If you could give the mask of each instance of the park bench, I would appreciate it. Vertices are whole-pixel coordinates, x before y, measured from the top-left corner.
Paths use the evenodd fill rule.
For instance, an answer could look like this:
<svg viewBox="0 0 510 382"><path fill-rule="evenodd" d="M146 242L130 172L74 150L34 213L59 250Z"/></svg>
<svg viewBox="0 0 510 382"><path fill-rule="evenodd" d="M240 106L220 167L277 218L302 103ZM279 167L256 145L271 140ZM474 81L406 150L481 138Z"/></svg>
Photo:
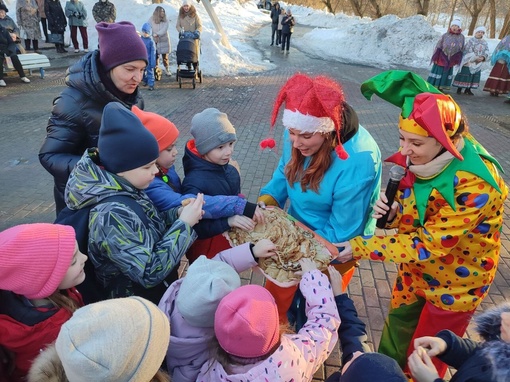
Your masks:
<svg viewBox="0 0 510 382"><path fill-rule="evenodd" d="M32 69L38 69L40 74L40 78L44 78L44 68L50 67L50 62L47 56L42 54L34 53L27 53L23 54L18 54L18 57L22 66L24 70L29 72L30 75L32 75ZM7 73L13 69L7 67L5 60L4 61L4 72Z"/></svg>

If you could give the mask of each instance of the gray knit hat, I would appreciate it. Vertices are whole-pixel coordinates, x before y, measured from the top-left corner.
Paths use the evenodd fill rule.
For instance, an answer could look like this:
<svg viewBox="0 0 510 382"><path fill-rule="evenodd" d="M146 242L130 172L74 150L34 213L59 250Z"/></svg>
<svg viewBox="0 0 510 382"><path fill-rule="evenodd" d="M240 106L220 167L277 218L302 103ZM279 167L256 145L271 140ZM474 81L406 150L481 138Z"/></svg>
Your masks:
<svg viewBox="0 0 510 382"><path fill-rule="evenodd" d="M56 350L64 368L68 380L75 382L98 381L113 381L117 382L138 381L150 381L158 371L167 352L170 338L170 325L167 317L158 307L151 302L140 297L132 297L107 300L85 306L77 310L73 315L62 327L56 341Z"/></svg>
<svg viewBox="0 0 510 382"><path fill-rule="evenodd" d="M177 308L185 320L188 324L197 327L214 327L214 318L217 307L223 297L241 286L241 281L237 272L229 265L221 261L207 259L205 255L202 255L190 265L185 277L184 277L178 294L176 298L176 304Z"/></svg>
<svg viewBox="0 0 510 382"><path fill-rule="evenodd" d="M227 115L214 108L208 108L203 111L195 115L192 119L190 131L195 140L195 145L198 151L201 155L205 155L210 151L219 146L236 140L236 134L235 129L228 119Z"/></svg>

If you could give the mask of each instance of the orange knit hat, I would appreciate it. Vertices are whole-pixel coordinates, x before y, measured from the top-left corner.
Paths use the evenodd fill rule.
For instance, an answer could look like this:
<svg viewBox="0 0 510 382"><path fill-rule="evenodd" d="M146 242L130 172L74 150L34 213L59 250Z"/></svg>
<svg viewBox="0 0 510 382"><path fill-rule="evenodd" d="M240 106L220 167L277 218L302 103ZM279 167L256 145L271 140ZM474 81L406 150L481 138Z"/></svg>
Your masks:
<svg viewBox="0 0 510 382"><path fill-rule="evenodd" d="M141 110L137 106L133 106L132 111L140 120L145 127L153 134L157 141L160 152L166 149L176 141L179 135L179 132L175 125L169 120L158 114Z"/></svg>

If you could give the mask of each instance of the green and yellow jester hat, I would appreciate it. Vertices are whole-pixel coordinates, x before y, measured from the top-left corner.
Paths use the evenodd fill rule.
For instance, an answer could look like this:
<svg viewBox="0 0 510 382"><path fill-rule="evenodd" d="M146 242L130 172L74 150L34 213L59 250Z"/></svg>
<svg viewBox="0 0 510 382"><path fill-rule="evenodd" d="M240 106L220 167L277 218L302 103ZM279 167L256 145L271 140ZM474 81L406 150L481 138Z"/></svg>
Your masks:
<svg viewBox="0 0 510 382"><path fill-rule="evenodd" d="M443 147L459 160L463 160L462 156L455 146L451 139L456 133L459 127L461 119L461 111L450 95L446 95L414 73L400 70L384 71L361 84L361 92L369 101L374 93L385 100L402 109L399 122L399 129L422 136L435 138Z"/></svg>

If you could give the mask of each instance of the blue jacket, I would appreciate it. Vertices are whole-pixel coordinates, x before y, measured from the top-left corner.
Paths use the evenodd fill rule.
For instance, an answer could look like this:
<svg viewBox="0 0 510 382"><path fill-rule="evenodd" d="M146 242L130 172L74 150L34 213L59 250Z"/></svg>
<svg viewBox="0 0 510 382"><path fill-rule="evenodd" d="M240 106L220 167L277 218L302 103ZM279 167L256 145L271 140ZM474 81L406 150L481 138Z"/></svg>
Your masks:
<svg viewBox="0 0 510 382"><path fill-rule="evenodd" d="M350 157L346 160L340 160L333 149L331 153L332 163L320 184L319 193L309 190L302 192L300 183L290 185L286 179L284 171L286 165L291 159L291 144L288 131L285 131L283 141L283 152L278 165L269 183L261 189L260 195L269 195L276 201L279 207L283 208L288 198L290 202L289 214L332 243L345 241L359 235L367 235L374 232L376 220L371 217L373 204L379 199L381 175L381 154L376 142L364 127L358 126L356 133L342 145ZM310 158L306 159L305 166L309 165Z"/></svg>
<svg viewBox="0 0 510 382"><path fill-rule="evenodd" d="M156 52L155 45L151 37L144 37L142 36L141 38L146 48L148 56L148 59L147 70L152 70L155 68L156 64Z"/></svg>

